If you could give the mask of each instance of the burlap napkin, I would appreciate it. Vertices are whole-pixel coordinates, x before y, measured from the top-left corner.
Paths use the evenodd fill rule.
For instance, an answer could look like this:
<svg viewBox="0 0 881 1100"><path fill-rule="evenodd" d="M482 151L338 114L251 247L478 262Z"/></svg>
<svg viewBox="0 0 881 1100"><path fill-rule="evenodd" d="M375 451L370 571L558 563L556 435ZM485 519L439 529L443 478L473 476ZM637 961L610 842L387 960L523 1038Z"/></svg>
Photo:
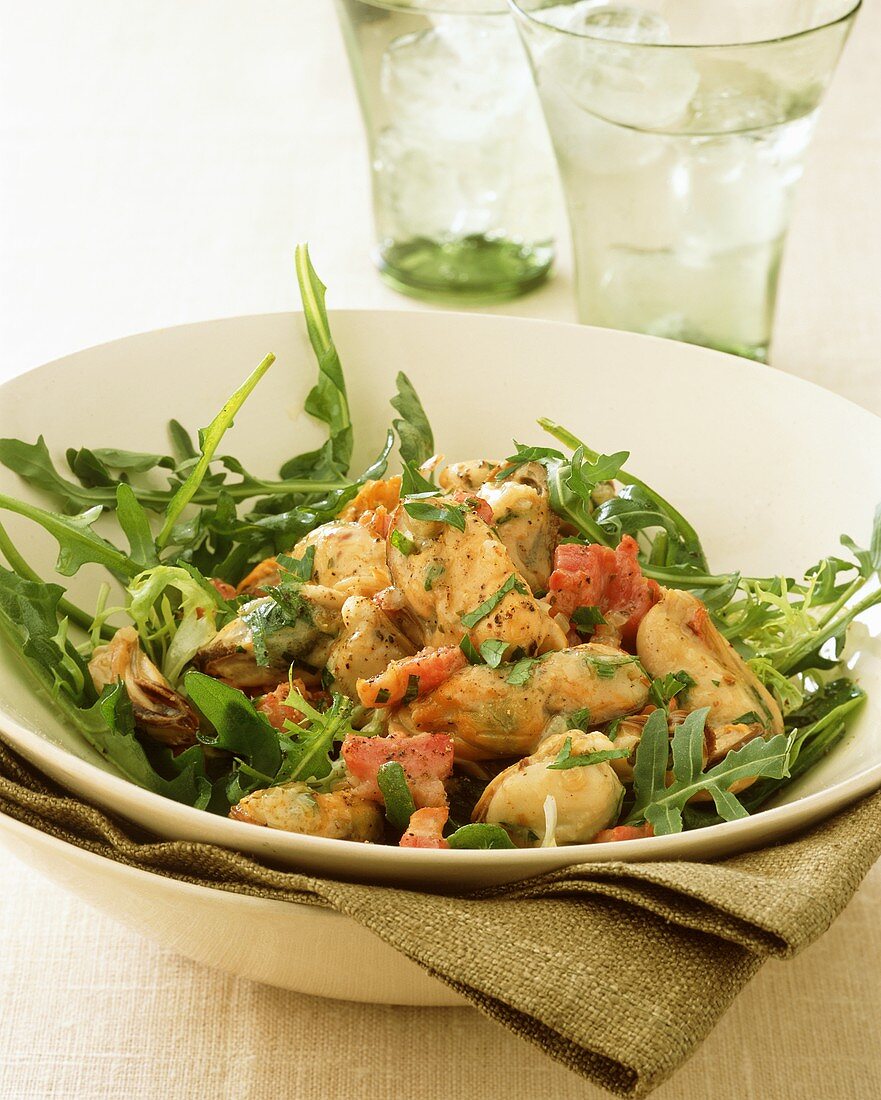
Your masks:
<svg viewBox="0 0 881 1100"><path fill-rule="evenodd" d="M255 896L324 905L350 916L463 995L482 1012L599 1085L620 1096L645 1096L690 1056L768 955L788 958L816 939L842 910L881 850L881 794L874 795L789 843L714 863L584 864L512 886L455 897L335 881L273 868L246 856L205 844L160 841L63 791L0 743L0 811L65 841L119 862L188 882Z"/></svg>

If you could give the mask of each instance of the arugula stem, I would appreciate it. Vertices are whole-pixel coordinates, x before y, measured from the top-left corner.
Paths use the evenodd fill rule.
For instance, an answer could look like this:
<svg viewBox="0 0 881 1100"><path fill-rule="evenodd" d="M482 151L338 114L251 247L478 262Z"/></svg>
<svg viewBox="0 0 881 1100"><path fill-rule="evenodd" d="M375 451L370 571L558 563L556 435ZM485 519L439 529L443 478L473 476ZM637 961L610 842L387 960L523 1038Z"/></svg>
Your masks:
<svg viewBox="0 0 881 1100"><path fill-rule="evenodd" d="M90 531L88 535L72 521L77 517L69 517L48 511L37 506L0 494L0 508L19 514L34 521L56 538L62 548L71 543L79 543L89 547L89 556L86 560L103 565L112 572L129 577L134 577L143 570L143 565L135 562L128 556L108 542Z"/></svg>
<svg viewBox="0 0 881 1100"><path fill-rule="evenodd" d="M829 606L825 612L818 620L818 626L821 628L825 627L840 610L845 606L847 602L865 583L865 579L861 575L853 581L838 600Z"/></svg>
<svg viewBox="0 0 881 1100"><path fill-rule="evenodd" d="M707 569L707 562L697 533L681 513L653 489L636 477L622 469L616 476L616 480L642 489L664 509L677 526L684 541L688 543L698 562L700 568ZM596 462L600 456L565 428L546 418L538 418L538 425L561 442L575 450L581 447L584 455L590 462Z"/></svg>
<svg viewBox="0 0 881 1100"><path fill-rule="evenodd" d="M203 434L201 446L201 456L189 476L177 491L168 506L165 520L156 540L157 549L165 548L177 519L196 494L207 472L215 452L224 434L232 424L236 414L257 384L275 360L274 354L269 353L248 378L231 396Z"/></svg>
<svg viewBox="0 0 881 1100"><path fill-rule="evenodd" d="M29 565L16 549L4 527L0 523L0 550L11 568L15 573L24 579L32 582L42 584L46 583ZM69 620L87 631L91 629L95 617L78 607L62 596L57 606ZM114 632L112 628L104 627L102 631L102 637L111 638Z"/></svg>

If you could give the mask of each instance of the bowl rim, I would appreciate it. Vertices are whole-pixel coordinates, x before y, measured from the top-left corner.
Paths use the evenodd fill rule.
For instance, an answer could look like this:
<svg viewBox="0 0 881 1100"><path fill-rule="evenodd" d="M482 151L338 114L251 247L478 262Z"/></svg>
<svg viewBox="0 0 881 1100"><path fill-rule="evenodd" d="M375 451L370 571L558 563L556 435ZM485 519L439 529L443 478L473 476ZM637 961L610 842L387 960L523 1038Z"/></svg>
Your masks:
<svg viewBox="0 0 881 1100"><path fill-rule="evenodd" d="M648 335L538 317L525 317L467 311L396 308L353 307L328 310L330 317L350 315L423 318L482 325L504 327L522 326L560 328L626 344L673 346L682 357L736 366L739 372L818 394L853 415L879 426L881 419L863 406L808 379L720 351ZM778 836L799 828L800 820L808 817L807 827L843 806L881 788L881 760L826 788L742 818L674 835L683 852L669 858L689 858L689 849L698 845L698 839L711 837L731 842L754 831L756 821L779 826ZM31 760L43 757L56 765L57 770L78 776L86 787L105 788L112 794L132 795L145 804L194 824L205 820L206 811L169 799L79 757L56 742L27 728L6 710L0 698L0 738ZM437 850L342 842L333 839L269 829L276 850L280 847L294 864L298 852L315 854L340 852L342 843L351 854L366 848L403 867L443 867L454 871L457 865L494 865L506 860L512 869L536 854L537 849L475 849ZM303 310L280 310L210 318L145 330L88 346L31 368L0 384L0 393L24 379L44 372L48 373L72 357L146 337L218 325L303 316ZM624 843L629 860L660 858L655 853L671 843L671 835L662 835L615 842L575 844L546 849L568 858L541 872L527 870L526 877L581 863L620 862ZM249 845L242 847L237 839L253 836L254 826L212 813L209 817L228 838L206 841L260 859ZM776 842L757 837L755 848ZM109 813L126 818L126 813L115 808Z"/></svg>

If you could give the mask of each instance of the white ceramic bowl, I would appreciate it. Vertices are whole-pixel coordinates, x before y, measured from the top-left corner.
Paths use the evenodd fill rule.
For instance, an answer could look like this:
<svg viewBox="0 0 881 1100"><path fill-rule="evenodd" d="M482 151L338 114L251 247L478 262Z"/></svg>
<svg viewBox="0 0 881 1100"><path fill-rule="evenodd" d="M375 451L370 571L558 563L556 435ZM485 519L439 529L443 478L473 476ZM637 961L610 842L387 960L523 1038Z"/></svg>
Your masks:
<svg viewBox="0 0 881 1100"><path fill-rule="evenodd" d="M534 418L544 414L568 426L600 450L631 450L631 468L679 506L702 534L713 568L794 573L836 549L841 531L865 543L881 485L881 419L814 386L747 361L676 343L605 330L530 320L444 313L354 311L333 314L332 325L347 373L357 438L355 466L376 453L392 414L387 404L398 369L407 370L431 415L438 446L451 458L510 454L511 441L544 442ZM329 876L453 889L511 881L570 863L609 859L709 858L770 842L823 817L881 785L881 648L865 628L856 629L852 670L871 696L849 736L819 767L787 791L780 805L747 819L689 833L614 844L517 851L435 851L359 845L256 828L167 801L116 776L33 690L13 654L4 651L0 668L0 726L10 743L49 774L83 796L163 836L212 842ZM243 410L223 447L255 471L273 475L281 460L318 442L320 435L301 407L316 372L300 314L279 314L230 319L144 334L78 353L20 377L0 389L0 435L33 441L41 432L62 462L66 446L115 446L152 451L163 447L165 422L174 415L192 429L206 424L225 398L268 350L279 359ZM4 514L1 519L41 575L50 575L55 544L22 519ZM89 566L68 584L77 603L91 605L99 574ZM1 469L0 492L33 497L14 474Z"/></svg>

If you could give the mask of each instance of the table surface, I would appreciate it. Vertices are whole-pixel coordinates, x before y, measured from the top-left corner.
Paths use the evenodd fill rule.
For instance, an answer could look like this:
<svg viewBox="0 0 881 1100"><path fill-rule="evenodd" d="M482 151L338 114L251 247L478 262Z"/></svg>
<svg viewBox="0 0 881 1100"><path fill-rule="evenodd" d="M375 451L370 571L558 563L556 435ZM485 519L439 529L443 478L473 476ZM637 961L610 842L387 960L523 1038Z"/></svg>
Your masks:
<svg viewBox="0 0 881 1100"><path fill-rule="evenodd" d="M292 245L307 238L334 306L414 308L379 282L367 257L371 242L366 154L355 98L330 3L128 0L50 0L35 6L0 0L0 381L69 351L138 331L206 318L290 308L295 304ZM268 1092L336 1098L591 1097L601 1093L472 1011L374 1007L302 997L204 970L118 927L0 853L0 1098L261 1097ZM824 110L798 199L783 275L773 359L775 366L813 380L881 414L881 322L877 286L881 244L881 122L877 52L881 12L870 2L862 13ZM881 869L877 865L843 916L823 939L793 962L767 965L691 1062L655 1095L660 1098L869 1098L881 1095L881 1061L876 1034L881 1015ZM571 269L564 245L555 278L545 289L494 311L572 320Z"/></svg>

